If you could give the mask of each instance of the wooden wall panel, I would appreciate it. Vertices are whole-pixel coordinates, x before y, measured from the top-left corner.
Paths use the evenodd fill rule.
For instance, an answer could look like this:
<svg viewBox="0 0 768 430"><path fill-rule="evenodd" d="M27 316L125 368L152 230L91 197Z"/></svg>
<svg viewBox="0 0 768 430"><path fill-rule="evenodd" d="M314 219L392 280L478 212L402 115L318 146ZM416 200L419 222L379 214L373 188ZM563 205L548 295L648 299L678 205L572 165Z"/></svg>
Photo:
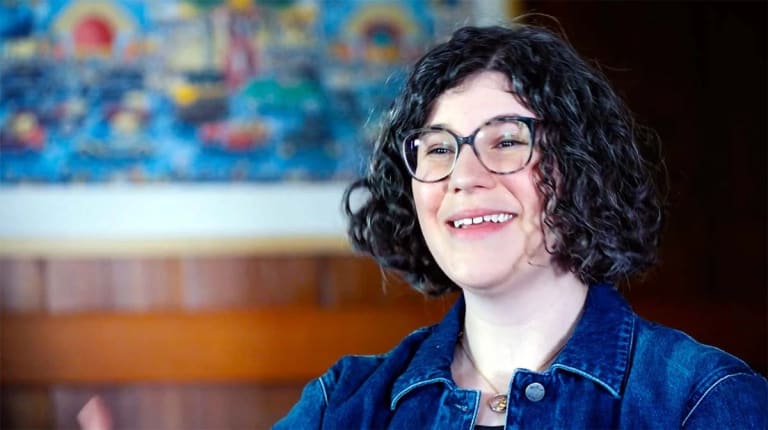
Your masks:
<svg viewBox="0 0 768 430"><path fill-rule="evenodd" d="M54 313L63 313L113 309L112 289L110 287L111 278L108 265L102 260L70 259L54 259L46 261L45 279L47 303L47 311Z"/></svg>
<svg viewBox="0 0 768 430"><path fill-rule="evenodd" d="M315 305L318 300L317 278L319 266L316 258L306 257L297 257L293 258L275 257L250 258L246 257L228 258L189 258L182 260L181 280L184 292L183 303L184 307L192 310L247 308L289 304L300 305Z"/></svg>
<svg viewBox="0 0 768 430"><path fill-rule="evenodd" d="M48 386L13 386L3 385L0 389L0 428L5 430L18 429L22 430L51 429L55 424L55 407L49 394Z"/></svg>
<svg viewBox="0 0 768 430"><path fill-rule="evenodd" d="M16 260L6 259L0 259L0 311L13 311L18 312L39 311L45 308L46 296L44 277L44 264L41 260L25 258Z"/></svg>
<svg viewBox="0 0 768 430"><path fill-rule="evenodd" d="M139 384L118 386L111 385L85 386L56 386L51 389L55 413L52 424L47 428L66 429L77 429L76 415L84 403L95 394L99 394L113 414L114 430L157 429L169 430L256 429L268 429L276 420L285 415L299 397L303 384L261 385L235 384L191 385Z"/></svg>
<svg viewBox="0 0 768 430"><path fill-rule="evenodd" d="M0 383L93 383L155 381L193 382L198 381L255 381L259 382L303 381L321 373L342 355L354 353L371 354L386 352L413 329L439 320L443 312L438 301L431 311L427 306L378 308L331 311L300 307L254 311L146 313L89 313L54 315L3 315L0 320L3 329L0 333Z"/></svg>
<svg viewBox="0 0 768 430"><path fill-rule="evenodd" d="M324 277L322 281L323 295L323 304L330 307L347 307L422 303L426 299L397 276L390 274L385 275L373 259L353 256L336 256L323 259Z"/></svg>
<svg viewBox="0 0 768 430"><path fill-rule="evenodd" d="M109 271L108 283L102 287L111 291L112 307L117 310L139 311L173 309L179 309L182 305L183 286L181 282L181 265L177 259L160 258L154 259L116 259L104 261Z"/></svg>
<svg viewBox="0 0 768 430"><path fill-rule="evenodd" d="M0 321L5 330L0 335L0 346L4 352L0 358L0 383L98 383L155 381L159 382L232 381L272 382L277 381L304 381L321 373L342 355L352 353L378 353L387 351L412 329L439 320L444 312L441 301L428 306L399 306L329 311L306 309L267 310L251 312L234 311L193 315L184 313L122 314L91 314L48 316L4 316ZM764 342L755 342L756 337L765 339L766 329L759 329L766 313L763 304L746 305L736 302L715 304L700 300L672 301L661 303L657 300L635 300L635 307L642 316L685 331L701 341L718 346L743 358L758 370L764 371ZM742 330L753 326L756 330Z"/></svg>

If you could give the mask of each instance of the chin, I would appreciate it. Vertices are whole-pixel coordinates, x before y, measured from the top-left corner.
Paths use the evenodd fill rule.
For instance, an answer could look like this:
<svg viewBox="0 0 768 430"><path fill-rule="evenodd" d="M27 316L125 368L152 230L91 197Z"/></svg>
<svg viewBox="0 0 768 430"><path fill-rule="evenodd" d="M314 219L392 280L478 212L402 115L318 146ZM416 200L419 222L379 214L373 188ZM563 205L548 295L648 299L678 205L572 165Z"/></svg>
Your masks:
<svg viewBox="0 0 768 430"><path fill-rule="evenodd" d="M552 264L544 263L548 256L522 256L518 259L513 259L502 262L489 263L489 259L482 262L477 261L473 262L465 260L451 265L441 265L444 269L447 276L463 289L482 290L488 290L505 285L516 285L529 283L553 270ZM539 261L544 264L530 263L533 261Z"/></svg>
<svg viewBox="0 0 768 430"><path fill-rule="evenodd" d="M459 264L452 267L450 265L445 271L446 275L458 285L463 288L480 289L492 288L493 286L503 284L516 275L508 270L504 271L499 270L503 267L509 267L513 265L512 263L502 265L498 264L489 265L471 264Z"/></svg>

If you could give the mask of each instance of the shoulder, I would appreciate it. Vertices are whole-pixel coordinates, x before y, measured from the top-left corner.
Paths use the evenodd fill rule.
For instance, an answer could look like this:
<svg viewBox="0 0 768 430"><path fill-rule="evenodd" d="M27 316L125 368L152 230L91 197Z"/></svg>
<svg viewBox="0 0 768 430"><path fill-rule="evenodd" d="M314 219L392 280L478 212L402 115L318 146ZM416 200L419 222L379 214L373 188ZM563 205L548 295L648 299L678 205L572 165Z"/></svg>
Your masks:
<svg viewBox="0 0 768 430"><path fill-rule="evenodd" d="M323 374L306 385L299 400L284 418L275 424L274 429L305 428L321 428L325 422L336 428L360 428L365 419L372 419L366 413L389 410L388 399L393 382L409 364L415 352L432 331L434 326L417 329L407 336L391 351L378 355L351 355L343 357Z"/></svg>
<svg viewBox="0 0 768 430"><path fill-rule="evenodd" d="M686 428L726 428L731 427L763 429L768 428L768 383L761 375L748 371L713 373L710 378L697 385L688 400L682 422L682 426Z"/></svg>
<svg viewBox="0 0 768 430"><path fill-rule="evenodd" d="M332 402L334 398L347 399L353 393L358 392L360 388L365 386L369 390L382 390L390 385L407 367L416 352L432 331L435 326L428 326L416 330L409 334L396 346L391 350L385 353L376 355L346 355L339 360L318 379L326 395L326 402Z"/></svg>
<svg viewBox="0 0 768 430"><path fill-rule="evenodd" d="M681 331L639 318L635 350L635 360L639 360L660 366L667 372L667 376L677 379L685 379L698 376L709 373L726 373L753 372L749 366L740 359L716 347L700 343L689 335Z"/></svg>
<svg viewBox="0 0 768 430"><path fill-rule="evenodd" d="M657 397L653 400L665 401L667 405L680 404L680 425L685 426L715 428L718 424L741 423L748 429L753 424L760 428L766 426L766 407L768 403L768 383L764 377L752 369L742 360L716 347L698 342L686 333L645 320L639 319L629 387L639 388L645 392L639 395L643 397Z"/></svg>

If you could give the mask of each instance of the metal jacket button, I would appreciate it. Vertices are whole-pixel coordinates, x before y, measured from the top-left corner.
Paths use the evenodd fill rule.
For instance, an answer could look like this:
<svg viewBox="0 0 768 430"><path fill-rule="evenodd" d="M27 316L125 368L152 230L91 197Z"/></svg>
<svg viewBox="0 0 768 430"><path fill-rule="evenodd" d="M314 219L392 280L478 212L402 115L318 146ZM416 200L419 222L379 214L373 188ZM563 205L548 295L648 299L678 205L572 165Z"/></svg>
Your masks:
<svg viewBox="0 0 768 430"><path fill-rule="evenodd" d="M528 400L533 402L537 402L543 399L545 395L545 388L541 383L535 382L528 385L525 390L525 394Z"/></svg>

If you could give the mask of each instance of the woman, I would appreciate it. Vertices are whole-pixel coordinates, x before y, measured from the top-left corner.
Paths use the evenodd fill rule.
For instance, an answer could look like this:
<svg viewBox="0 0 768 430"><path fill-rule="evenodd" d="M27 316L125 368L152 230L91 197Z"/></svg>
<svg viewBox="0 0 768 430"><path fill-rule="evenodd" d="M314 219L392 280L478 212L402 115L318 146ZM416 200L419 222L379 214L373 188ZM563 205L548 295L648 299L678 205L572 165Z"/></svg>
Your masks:
<svg viewBox="0 0 768 430"><path fill-rule="evenodd" d="M614 283L645 271L655 263L662 221L662 204L654 178L654 141L643 142L627 110L603 77L579 58L570 46L547 30L520 25L510 28L462 28L448 41L429 51L415 66L402 94L395 102L376 145L368 175L351 186L345 196L352 245L376 258L383 267L402 273L421 292L435 296L460 289L460 299L440 324L413 332L388 354L346 357L306 387L299 402L275 428L678 428L766 428L767 381L738 359L715 348L698 343L684 334L640 319L613 288ZM351 195L362 190L367 197L362 206L352 208Z"/></svg>

